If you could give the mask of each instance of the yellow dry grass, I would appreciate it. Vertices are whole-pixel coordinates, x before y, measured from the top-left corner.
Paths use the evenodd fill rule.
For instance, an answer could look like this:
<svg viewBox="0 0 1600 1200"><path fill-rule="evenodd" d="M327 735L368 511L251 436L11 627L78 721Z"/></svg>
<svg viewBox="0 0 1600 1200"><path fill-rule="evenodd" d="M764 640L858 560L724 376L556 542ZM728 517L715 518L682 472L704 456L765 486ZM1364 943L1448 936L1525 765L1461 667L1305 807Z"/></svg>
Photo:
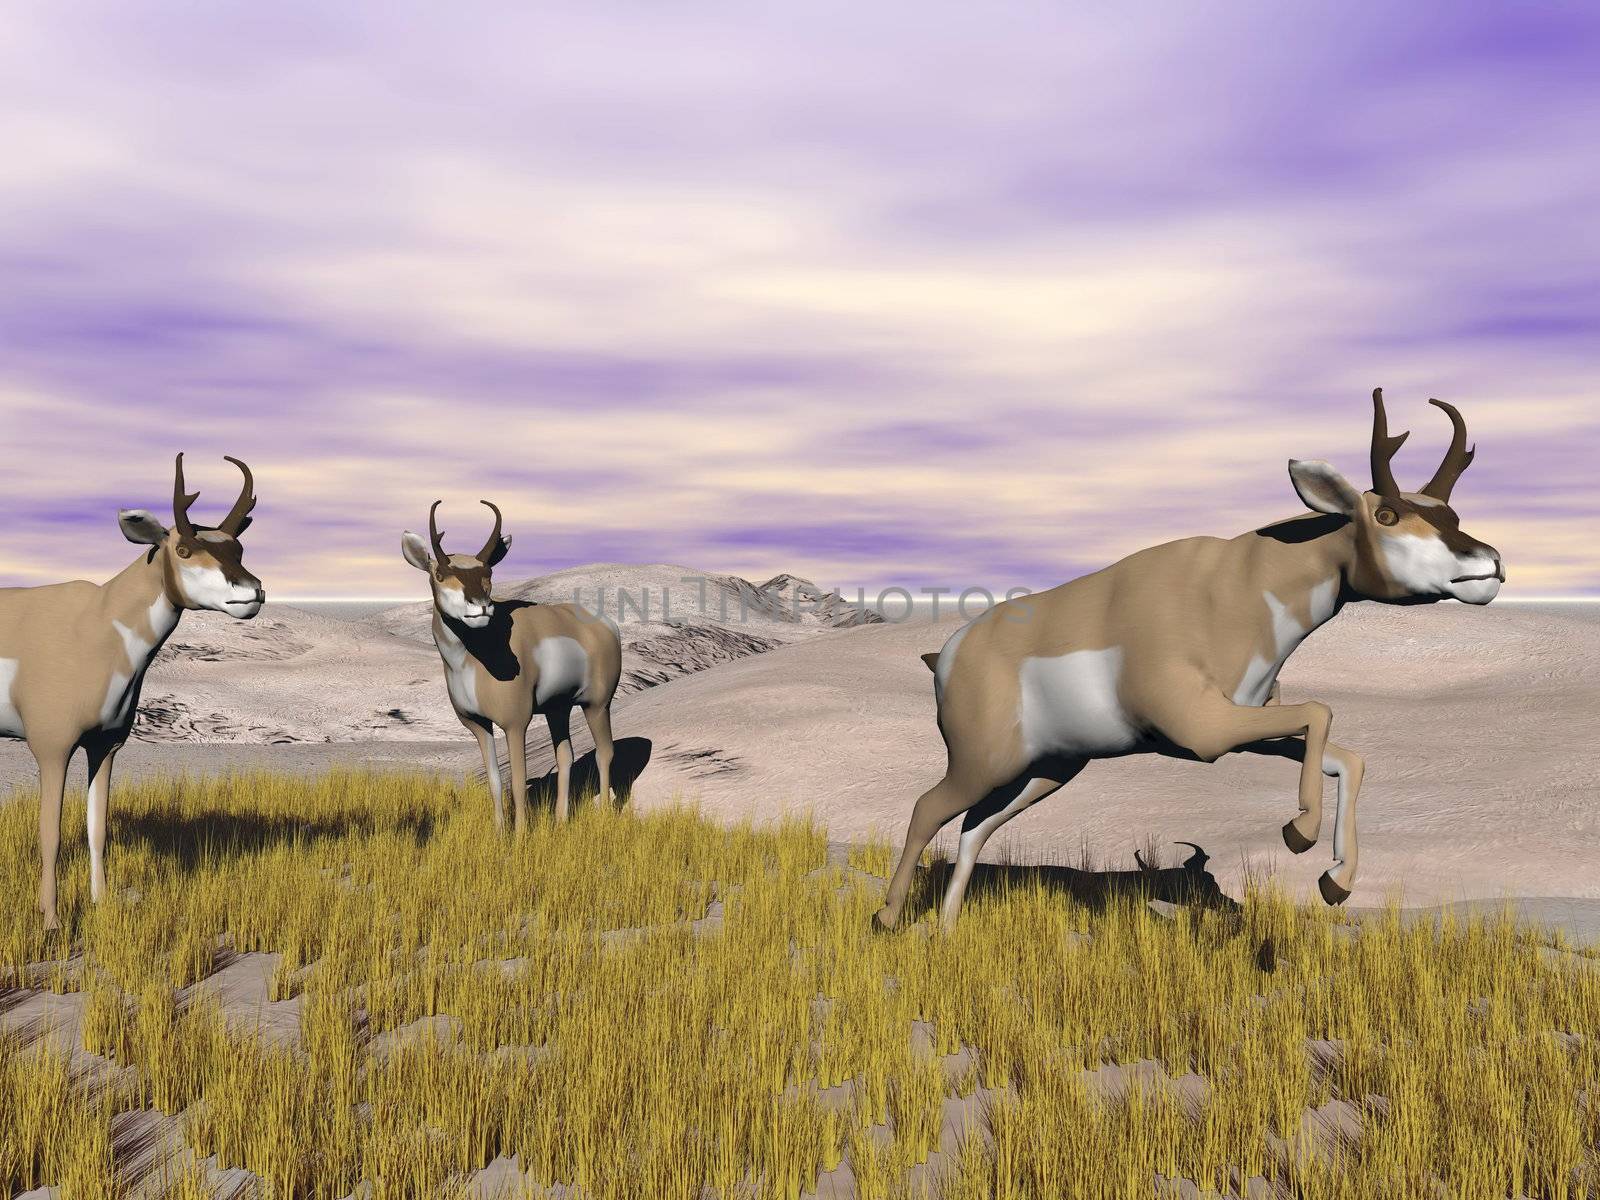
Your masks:
<svg viewBox="0 0 1600 1200"><path fill-rule="evenodd" d="M91 1088L59 1052L0 1035L0 1193L58 1184L72 1197L118 1195L109 1122L118 1111L150 1107L178 1117L194 1153L255 1172L267 1197L343 1197L365 1181L374 1199L455 1193L496 1156L516 1157L529 1196L563 1184L585 1197L797 1197L839 1166L863 1197L1150 1196L1172 1179L1227 1193L1263 1176L1298 1197L1591 1197L1600 1195L1600 973L1576 956L1552 955L1507 919L1409 926L1394 912L1355 931L1339 914L1294 906L1269 890L1250 896L1240 914L1185 911L1165 920L1131 897L1091 911L1019 869L1007 885L975 892L954 935L933 933L926 883L912 902L913 925L889 936L871 930L890 851L878 844L831 863L823 835L803 821L724 828L685 810L631 816L586 804L566 827L541 817L518 843L493 834L486 795L425 776L341 773L314 780L264 774L119 786L113 817L110 899L88 905L81 801L69 807L60 934L44 936L33 908L36 808L27 796L0 808L0 986L84 991L84 1048L133 1069ZM191 987L233 954L276 953L275 998L300 997L299 1039L283 1045ZM1301 1136L1306 1112L1346 1101L1362 1126L1353 1142ZM1145 1085L1107 1093L1095 1067L1159 1061ZM203 1195L201 1176L175 1171L168 1195ZM1160 1083L1190 1073L1205 1080L1182 1095ZM1276 952L1270 974L1257 961L1265 938Z"/></svg>

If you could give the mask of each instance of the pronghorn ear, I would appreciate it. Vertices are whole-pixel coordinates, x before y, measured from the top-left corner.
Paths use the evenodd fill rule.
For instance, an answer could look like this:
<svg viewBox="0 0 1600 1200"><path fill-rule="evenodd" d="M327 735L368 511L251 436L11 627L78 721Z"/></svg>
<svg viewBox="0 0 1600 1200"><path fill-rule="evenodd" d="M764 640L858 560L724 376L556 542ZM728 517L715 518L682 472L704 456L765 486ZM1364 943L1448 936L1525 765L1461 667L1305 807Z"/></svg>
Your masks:
<svg viewBox="0 0 1600 1200"><path fill-rule="evenodd" d="M125 538L132 543L146 545L158 545L166 538L167 530L152 514L145 510L118 510L119 525Z"/></svg>
<svg viewBox="0 0 1600 1200"><path fill-rule="evenodd" d="M1288 465L1289 473L1297 494L1308 507L1316 511L1350 517L1362 508L1362 496L1333 466L1321 460L1291 460Z"/></svg>
<svg viewBox="0 0 1600 1200"><path fill-rule="evenodd" d="M500 538L498 545L488 558L485 565L492 568L505 558L512 543L512 538L509 534Z"/></svg>
<svg viewBox="0 0 1600 1200"><path fill-rule="evenodd" d="M417 534L408 530L402 533L402 552L406 561L419 570L426 572L432 572L432 564L428 544Z"/></svg>

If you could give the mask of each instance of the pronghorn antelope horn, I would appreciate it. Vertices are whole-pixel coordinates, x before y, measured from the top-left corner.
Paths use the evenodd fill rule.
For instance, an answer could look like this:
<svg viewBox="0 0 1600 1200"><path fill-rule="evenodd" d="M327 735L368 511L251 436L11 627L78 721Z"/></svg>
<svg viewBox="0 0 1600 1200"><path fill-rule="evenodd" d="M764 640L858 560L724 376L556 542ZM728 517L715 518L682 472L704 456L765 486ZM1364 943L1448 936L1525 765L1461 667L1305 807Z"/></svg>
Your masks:
<svg viewBox="0 0 1600 1200"><path fill-rule="evenodd" d="M1174 843L1190 847L1194 852L1182 865L1185 870L1194 871L1202 871L1210 856L1197 844L1185 841L1178 841Z"/></svg>
<svg viewBox="0 0 1600 1200"><path fill-rule="evenodd" d="M1467 449L1466 442L1467 434L1464 420L1454 405L1437 399L1430 399L1430 403L1442 409L1449 417L1453 426L1452 442L1441 465L1429 483L1421 490L1422 494L1447 503L1454 485L1475 456L1475 447Z"/></svg>
<svg viewBox="0 0 1600 1200"><path fill-rule="evenodd" d="M233 462L241 471L244 477L241 493L230 511L217 528L236 538L249 523L249 515L257 502L253 492L253 477L249 468L243 461L231 456L224 456L225 461Z"/></svg>
<svg viewBox="0 0 1600 1200"><path fill-rule="evenodd" d="M1142 872L1149 872L1153 869L1144 861L1137 847L1132 852L1139 870Z"/></svg>
<svg viewBox="0 0 1600 1200"><path fill-rule="evenodd" d="M1409 436L1409 430L1391 438L1388 434L1387 419L1381 387L1373 391L1374 418L1371 448L1371 463L1373 490L1382 497L1399 498L1401 491L1392 472L1391 461L1394 455Z"/></svg>
<svg viewBox="0 0 1600 1200"><path fill-rule="evenodd" d="M173 509L174 525L181 536L192 539L196 534L188 516L188 510L200 493L186 494L183 467L183 453L179 452L176 457Z"/></svg>
<svg viewBox="0 0 1600 1200"><path fill-rule="evenodd" d="M435 562L439 564L445 564L447 560L442 544L442 535L436 527L436 510L443 501L437 500L430 506L429 523L430 538L435 558Z"/></svg>
<svg viewBox="0 0 1600 1200"><path fill-rule="evenodd" d="M492 503L483 499L480 503L490 508L496 518L493 530L483 548L477 556L480 561L487 561L498 546L501 537L502 519L500 510Z"/></svg>

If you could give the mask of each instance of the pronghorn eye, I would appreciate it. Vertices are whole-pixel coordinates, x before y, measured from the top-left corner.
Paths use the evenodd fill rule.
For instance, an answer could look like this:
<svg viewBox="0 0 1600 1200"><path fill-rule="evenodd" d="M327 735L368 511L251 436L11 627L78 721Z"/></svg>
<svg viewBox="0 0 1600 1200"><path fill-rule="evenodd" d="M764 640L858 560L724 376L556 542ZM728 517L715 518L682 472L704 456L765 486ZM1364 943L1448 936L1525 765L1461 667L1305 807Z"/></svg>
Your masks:
<svg viewBox="0 0 1600 1200"><path fill-rule="evenodd" d="M176 547L176 554L182 558L189 558L192 552L189 547L181 544Z"/></svg>
<svg viewBox="0 0 1600 1200"><path fill-rule="evenodd" d="M435 578L442 583L446 577L446 573L443 568L436 568L435 573Z"/></svg>
<svg viewBox="0 0 1600 1200"><path fill-rule="evenodd" d="M1386 508L1379 508L1376 513L1376 520L1381 524L1385 526L1392 526L1397 524L1399 518L1397 513L1393 509Z"/></svg>

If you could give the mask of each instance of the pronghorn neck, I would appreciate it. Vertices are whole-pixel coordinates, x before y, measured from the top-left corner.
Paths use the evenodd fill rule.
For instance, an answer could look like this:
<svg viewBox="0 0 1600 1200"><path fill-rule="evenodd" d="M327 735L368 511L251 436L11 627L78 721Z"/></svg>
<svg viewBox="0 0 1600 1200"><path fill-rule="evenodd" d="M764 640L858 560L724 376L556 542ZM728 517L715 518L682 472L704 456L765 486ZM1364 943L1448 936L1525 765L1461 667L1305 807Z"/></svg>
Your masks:
<svg viewBox="0 0 1600 1200"><path fill-rule="evenodd" d="M1234 541L1244 555L1237 578L1227 582L1228 608L1257 625L1253 650L1236 677L1236 663L1216 664L1235 704L1258 706L1267 703L1280 668L1305 638L1337 613L1346 596L1345 580L1354 550L1353 534L1347 522L1314 518L1296 518L1246 534Z"/></svg>
<svg viewBox="0 0 1600 1200"><path fill-rule="evenodd" d="M1246 544L1252 557L1249 584L1252 592L1273 595L1281 605L1304 613L1311 620L1307 633L1335 615L1350 596L1346 581L1355 558L1355 525L1345 519L1317 514L1293 518L1258 529L1237 540Z"/></svg>
<svg viewBox="0 0 1600 1200"><path fill-rule="evenodd" d="M433 620L433 631L436 645L444 656L455 668L460 669L469 658L481 658L485 647L489 645L487 638L493 625L476 630L445 614L436 607Z"/></svg>
<svg viewBox="0 0 1600 1200"><path fill-rule="evenodd" d="M478 672L489 678L505 683L517 678L531 668L513 642L513 611L522 606L517 601L497 602L488 623L482 626L471 626L445 614L436 607L433 623L435 642L447 666L464 681ZM536 645L533 652L535 662L538 654Z"/></svg>
<svg viewBox="0 0 1600 1200"><path fill-rule="evenodd" d="M473 631L446 616L436 608L432 624L435 645L444 663L447 688L452 703L458 711L473 714L482 711L478 683L478 659L467 639Z"/></svg>
<svg viewBox="0 0 1600 1200"><path fill-rule="evenodd" d="M163 557L157 554L151 562L149 556L141 556L101 587L107 614L126 623L133 619L141 620L152 613L165 618L167 633L175 625L183 610L181 601L176 598L174 583L168 576Z"/></svg>
<svg viewBox="0 0 1600 1200"><path fill-rule="evenodd" d="M453 622L435 607L432 624L435 641L442 647L448 646L454 649L464 647L464 640L461 635L466 631L459 623Z"/></svg>
<svg viewBox="0 0 1600 1200"><path fill-rule="evenodd" d="M141 672L177 625L184 609L173 597L173 581L168 577L164 556L143 555L102 586L101 614L121 636L127 651L130 669Z"/></svg>

